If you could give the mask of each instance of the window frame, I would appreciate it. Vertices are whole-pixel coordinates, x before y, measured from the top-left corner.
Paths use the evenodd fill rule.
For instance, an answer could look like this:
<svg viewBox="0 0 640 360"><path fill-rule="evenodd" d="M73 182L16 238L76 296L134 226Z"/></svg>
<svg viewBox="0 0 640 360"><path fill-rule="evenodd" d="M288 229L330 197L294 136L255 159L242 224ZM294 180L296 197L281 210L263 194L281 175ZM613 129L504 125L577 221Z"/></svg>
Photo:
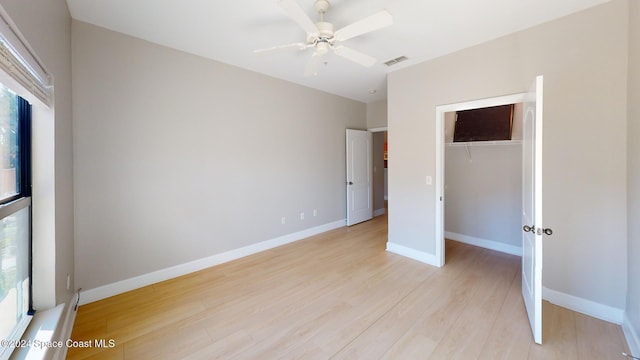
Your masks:
<svg viewBox="0 0 640 360"><path fill-rule="evenodd" d="M32 318L35 312L33 305L33 228L32 193L32 105L25 99L5 86L0 84L15 95L17 99L18 113L18 149L20 156L17 166L16 172L19 173L18 190L16 194L0 200L0 220L13 215L24 209L28 209L28 232L27 243L28 255L27 264L28 288L26 296L28 296L28 302L26 312L9 335L9 338L2 340L16 341L20 340ZM10 357L16 346L11 347L0 346L0 359L4 359Z"/></svg>

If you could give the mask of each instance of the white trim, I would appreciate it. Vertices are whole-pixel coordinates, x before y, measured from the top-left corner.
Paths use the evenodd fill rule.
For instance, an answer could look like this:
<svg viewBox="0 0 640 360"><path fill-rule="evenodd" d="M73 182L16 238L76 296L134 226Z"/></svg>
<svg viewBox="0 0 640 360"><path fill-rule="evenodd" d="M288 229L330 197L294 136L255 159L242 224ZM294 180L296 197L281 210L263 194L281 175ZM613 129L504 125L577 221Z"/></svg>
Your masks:
<svg viewBox="0 0 640 360"><path fill-rule="evenodd" d="M75 306L78 301L79 293L75 293L74 295L67 305L65 320L60 330L59 335L55 336L54 340L59 341L65 342L71 338L71 334L75 320L77 312ZM59 359L62 360L66 359L67 352L68 350L67 346L55 348L52 359L57 360Z"/></svg>
<svg viewBox="0 0 640 360"><path fill-rule="evenodd" d="M542 298L554 304L583 314L620 325L623 321L624 310L606 305L582 298L571 295L547 288L548 287L543 287Z"/></svg>
<svg viewBox="0 0 640 360"><path fill-rule="evenodd" d="M56 160L55 133L56 125L54 109L34 103L32 107L32 199L33 203L32 210L32 261L33 305L36 311L53 308L57 305L56 294L56 255L56 199L55 195L56 181Z"/></svg>
<svg viewBox="0 0 640 360"><path fill-rule="evenodd" d="M379 128L374 128L366 129L370 132L379 132L388 131L388 128L386 127L377 127Z"/></svg>
<svg viewBox="0 0 640 360"><path fill-rule="evenodd" d="M445 154L444 147L445 143L444 134L444 117L446 112L465 110L517 103L523 102L527 93L516 94L503 96L450 104L436 106L435 157L436 155L435 180L435 239L435 258L438 259L440 264L444 265L445 260L444 241L444 167L445 163L444 154Z"/></svg>
<svg viewBox="0 0 640 360"><path fill-rule="evenodd" d="M521 247L508 244L491 240L450 232L445 231L445 238L456 241L489 249L513 255L518 256L522 256L522 249Z"/></svg>
<svg viewBox="0 0 640 360"><path fill-rule="evenodd" d="M436 106L436 129L435 134L436 152L435 185L435 207L435 256L440 266L445 265L445 252L444 244L445 240L444 229L444 198L445 194L444 189L445 173L444 169L445 163L445 153L444 149L445 137L445 119L446 108L442 106Z"/></svg>
<svg viewBox="0 0 640 360"><path fill-rule="evenodd" d="M482 147L489 146L522 145L524 141L520 140L498 140L496 141L479 141L461 142L457 142L445 143L449 147Z"/></svg>
<svg viewBox="0 0 640 360"><path fill-rule="evenodd" d="M640 357L640 338L637 331L633 327L626 311L624 315L624 320L622 324L622 328L629 347L630 352L633 356Z"/></svg>
<svg viewBox="0 0 640 360"><path fill-rule="evenodd" d="M386 213L386 209L384 208L380 208L382 209L378 209L374 211L373 216L375 217L383 215Z"/></svg>
<svg viewBox="0 0 640 360"><path fill-rule="evenodd" d="M146 286L194 272L227 262L293 242L328 231L345 226L345 220L343 219L297 232L222 253L189 262L120 281L95 288L82 292L80 299L80 305L86 304Z"/></svg>
<svg viewBox="0 0 640 360"><path fill-rule="evenodd" d="M439 267L439 266L434 255L403 246L392 242L386 242L386 251L390 252L425 263L430 265Z"/></svg>

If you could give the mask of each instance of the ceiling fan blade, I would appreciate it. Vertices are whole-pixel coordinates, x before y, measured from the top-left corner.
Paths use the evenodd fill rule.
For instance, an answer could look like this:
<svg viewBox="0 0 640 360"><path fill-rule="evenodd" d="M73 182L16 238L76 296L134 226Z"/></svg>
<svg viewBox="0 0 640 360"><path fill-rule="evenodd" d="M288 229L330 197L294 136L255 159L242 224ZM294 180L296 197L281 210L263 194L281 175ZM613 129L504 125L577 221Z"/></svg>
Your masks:
<svg viewBox="0 0 640 360"><path fill-rule="evenodd" d="M314 52L314 53L307 64L304 74L305 77L309 77L317 75L323 62L323 58L325 57L317 52Z"/></svg>
<svg viewBox="0 0 640 360"><path fill-rule="evenodd" d="M334 32L335 38L339 41L343 41L360 35L392 25L393 21L392 15L386 10L382 10L382 11L348 25Z"/></svg>
<svg viewBox="0 0 640 360"><path fill-rule="evenodd" d="M334 48L334 53L337 55L354 62L366 67L370 67L374 65L377 61L377 59L365 54L347 47L342 46L338 46Z"/></svg>
<svg viewBox="0 0 640 360"><path fill-rule="evenodd" d="M289 16L293 20L307 33L310 34L318 33L317 27L315 24L298 4L295 0L279 0L278 4Z"/></svg>
<svg viewBox="0 0 640 360"><path fill-rule="evenodd" d="M265 54L274 53L291 49L305 50L308 46L310 46L304 43L290 43L292 44L281 45L268 48L254 50L253 52L256 53L260 53Z"/></svg>

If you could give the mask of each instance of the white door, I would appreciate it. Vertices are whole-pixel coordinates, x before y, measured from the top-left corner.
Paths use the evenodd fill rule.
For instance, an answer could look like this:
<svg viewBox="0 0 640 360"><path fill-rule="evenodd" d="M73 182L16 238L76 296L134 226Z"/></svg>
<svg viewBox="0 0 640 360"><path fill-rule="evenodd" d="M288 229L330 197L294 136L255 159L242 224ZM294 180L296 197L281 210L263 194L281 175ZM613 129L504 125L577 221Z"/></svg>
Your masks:
<svg viewBox="0 0 640 360"><path fill-rule="evenodd" d="M523 105L523 159L522 163L523 179L523 210L522 219L523 223L522 258L522 292L525 305L533 333L534 340L537 344L542 344L542 253L543 239L542 198L542 150L543 76L538 76L529 92Z"/></svg>
<svg viewBox="0 0 640 360"><path fill-rule="evenodd" d="M373 217L372 193L372 134L368 131L346 129L346 166L347 220L347 227L370 219Z"/></svg>

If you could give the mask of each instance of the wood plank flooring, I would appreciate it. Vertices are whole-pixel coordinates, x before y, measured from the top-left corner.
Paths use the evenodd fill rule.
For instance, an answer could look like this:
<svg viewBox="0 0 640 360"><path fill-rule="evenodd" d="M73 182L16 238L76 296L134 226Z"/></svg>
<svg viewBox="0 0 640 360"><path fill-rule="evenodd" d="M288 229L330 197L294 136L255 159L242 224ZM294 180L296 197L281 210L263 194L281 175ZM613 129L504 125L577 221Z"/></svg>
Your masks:
<svg viewBox="0 0 640 360"><path fill-rule="evenodd" d="M83 306L79 308L72 335L72 340L114 339L114 348L70 348L67 359L547 359L624 359L620 354L628 348L620 327L545 302L543 308L543 346L533 343L520 291L520 258L497 252L450 241L446 243L447 264L442 268L435 268L385 251L387 236L386 216L381 216L365 223L335 230L291 244Z"/></svg>

